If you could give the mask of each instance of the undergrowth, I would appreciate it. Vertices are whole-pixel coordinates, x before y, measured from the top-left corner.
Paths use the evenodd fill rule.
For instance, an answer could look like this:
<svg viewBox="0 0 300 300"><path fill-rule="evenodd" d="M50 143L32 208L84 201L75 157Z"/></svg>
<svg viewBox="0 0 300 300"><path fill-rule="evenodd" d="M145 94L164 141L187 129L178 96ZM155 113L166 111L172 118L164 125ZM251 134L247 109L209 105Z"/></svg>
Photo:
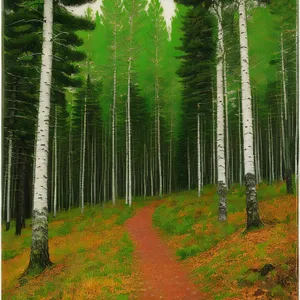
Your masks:
<svg viewBox="0 0 300 300"><path fill-rule="evenodd" d="M202 290L211 295L211 299L259 299L267 299L271 298L278 299L296 299L296 260L297 238L296 209L296 197L286 195L285 183L277 182L270 186L263 183L258 186L257 193L261 218L265 226L256 230L244 234L246 219L245 189L237 185L232 186L228 194L228 221L220 223L218 219L218 198L215 187L204 187L200 199L195 191L174 194L168 197L166 202L157 208L153 216L153 224L161 229L169 245L176 253L179 259L185 259L193 272L195 282L199 284ZM275 269L263 277L260 272L265 264L273 264Z"/></svg>
<svg viewBox="0 0 300 300"><path fill-rule="evenodd" d="M133 270L132 253L134 249L133 245L122 225L129 218L133 215L135 209L148 204L153 199L135 199L132 209L122 203L114 206L108 203L91 207L87 206L82 215L80 208L59 212L56 218L49 214L49 244L50 258L54 265L46 270L41 275L29 276L19 282L18 278L28 265L31 242L31 229L29 225L32 220L26 220L27 227L22 232L20 237L14 236L14 222L7 233L3 226L2 243L3 275L2 279L3 299L76 299L126 299L136 290Z"/></svg>

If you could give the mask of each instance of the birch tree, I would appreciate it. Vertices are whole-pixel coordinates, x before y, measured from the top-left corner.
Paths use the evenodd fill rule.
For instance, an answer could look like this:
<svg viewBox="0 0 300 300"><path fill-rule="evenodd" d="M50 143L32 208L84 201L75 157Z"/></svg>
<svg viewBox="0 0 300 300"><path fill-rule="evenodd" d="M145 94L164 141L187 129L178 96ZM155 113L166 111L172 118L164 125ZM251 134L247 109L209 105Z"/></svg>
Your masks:
<svg viewBox="0 0 300 300"><path fill-rule="evenodd" d="M251 99L251 88L249 70L248 43L247 24L245 0L240 0L239 5L239 19L240 41L241 67L242 87L242 111L243 133L244 155L244 173L245 177L246 193L247 229L248 230L262 225L259 214L256 190L255 170L253 144L253 125Z"/></svg>
<svg viewBox="0 0 300 300"><path fill-rule="evenodd" d="M47 182L48 176L47 172L48 166L48 153L49 131L50 99L52 68L53 31L53 0L45 0L44 5L43 39L40 84L38 119L36 143L36 150L35 163L34 196L32 220L32 241L29 266L27 270L36 272L44 269L52 264L50 260L48 246L48 222L47 218L48 214L47 187Z"/></svg>
<svg viewBox="0 0 300 300"><path fill-rule="evenodd" d="M223 38L222 15L222 9L221 4L219 1L216 5L216 10L218 22L218 32L217 55L217 159L218 181L219 207L219 221L226 221L227 217L227 201L226 197L227 191L227 184L226 175L228 176L230 174L226 173L226 163L228 164L228 161L225 163L224 135L224 82L223 78L224 70L224 43Z"/></svg>

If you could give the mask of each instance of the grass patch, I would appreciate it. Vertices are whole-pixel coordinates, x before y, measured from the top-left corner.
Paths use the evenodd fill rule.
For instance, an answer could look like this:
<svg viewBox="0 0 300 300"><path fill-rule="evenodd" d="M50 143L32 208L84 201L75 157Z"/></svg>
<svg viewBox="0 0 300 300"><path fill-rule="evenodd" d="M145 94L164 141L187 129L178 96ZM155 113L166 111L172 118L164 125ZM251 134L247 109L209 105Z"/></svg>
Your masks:
<svg viewBox="0 0 300 300"><path fill-rule="evenodd" d="M18 255L19 253L18 251L14 250L3 250L2 253L2 259L5 260L11 259Z"/></svg>
<svg viewBox="0 0 300 300"><path fill-rule="evenodd" d="M192 245L192 246L186 248L182 248L177 250L176 253L182 260L195 255L201 252L201 248L200 247L196 245Z"/></svg>
<svg viewBox="0 0 300 300"><path fill-rule="evenodd" d="M133 275L133 267L132 254L134 247L122 224L132 216L138 204L134 203L133 209L123 204L110 205L106 202L105 207L99 205L92 207L87 206L83 215L79 207L68 212L62 211L58 213L56 219L49 215L49 244L50 258L54 265L40 274L40 269L32 273L24 280L25 284L18 288L14 288L18 285L17 279L28 265L31 241L31 230L29 226L22 231L21 237L15 237L13 228L3 235L3 264L2 299L8 299L61 299L128 299L137 288ZM19 259L9 260L14 257Z"/></svg>

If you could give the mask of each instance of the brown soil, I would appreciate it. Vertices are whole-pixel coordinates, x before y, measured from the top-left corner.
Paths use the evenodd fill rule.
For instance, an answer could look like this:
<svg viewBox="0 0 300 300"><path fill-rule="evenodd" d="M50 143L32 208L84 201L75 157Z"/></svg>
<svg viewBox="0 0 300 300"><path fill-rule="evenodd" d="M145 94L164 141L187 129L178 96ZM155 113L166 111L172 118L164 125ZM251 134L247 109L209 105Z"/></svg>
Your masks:
<svg viewBox="0 0 300 300"><path fill-rule="evenodd" d="M127 221L125 225L135 246L135 257L140 274L144 287L143 292L139 298L147 300L152 299L167 299L171 300L176 299L196 300L203 299L207 299L192 282L189 277L184 265L178 261L174 253L168 247L159 235L157 230L152 227L152 215L156 207L162 202L157 200L150 205L141 209L135 216Z"/></svg>

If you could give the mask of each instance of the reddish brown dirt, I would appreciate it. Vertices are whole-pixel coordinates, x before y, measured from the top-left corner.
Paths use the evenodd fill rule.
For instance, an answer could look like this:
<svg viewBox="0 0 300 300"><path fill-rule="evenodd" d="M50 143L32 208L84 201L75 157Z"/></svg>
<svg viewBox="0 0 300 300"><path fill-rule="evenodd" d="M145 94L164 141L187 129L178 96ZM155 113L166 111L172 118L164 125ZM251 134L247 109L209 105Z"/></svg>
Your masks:
<svg viewBox="0 0 300 300"><path fill-rule="evenodd" d="M141 209L135 216L126 222L126 227L132 240L135 245L135 256L140 274L144 285L143 294L140 295L140 299L166 299L170 300L177 299L192 300L207 299L191 281L182 263L177 260L175 254L169 250L167 246L158 234L157 230L152 227L152 215L155 209L161 202L161 200Z"/></svg>

